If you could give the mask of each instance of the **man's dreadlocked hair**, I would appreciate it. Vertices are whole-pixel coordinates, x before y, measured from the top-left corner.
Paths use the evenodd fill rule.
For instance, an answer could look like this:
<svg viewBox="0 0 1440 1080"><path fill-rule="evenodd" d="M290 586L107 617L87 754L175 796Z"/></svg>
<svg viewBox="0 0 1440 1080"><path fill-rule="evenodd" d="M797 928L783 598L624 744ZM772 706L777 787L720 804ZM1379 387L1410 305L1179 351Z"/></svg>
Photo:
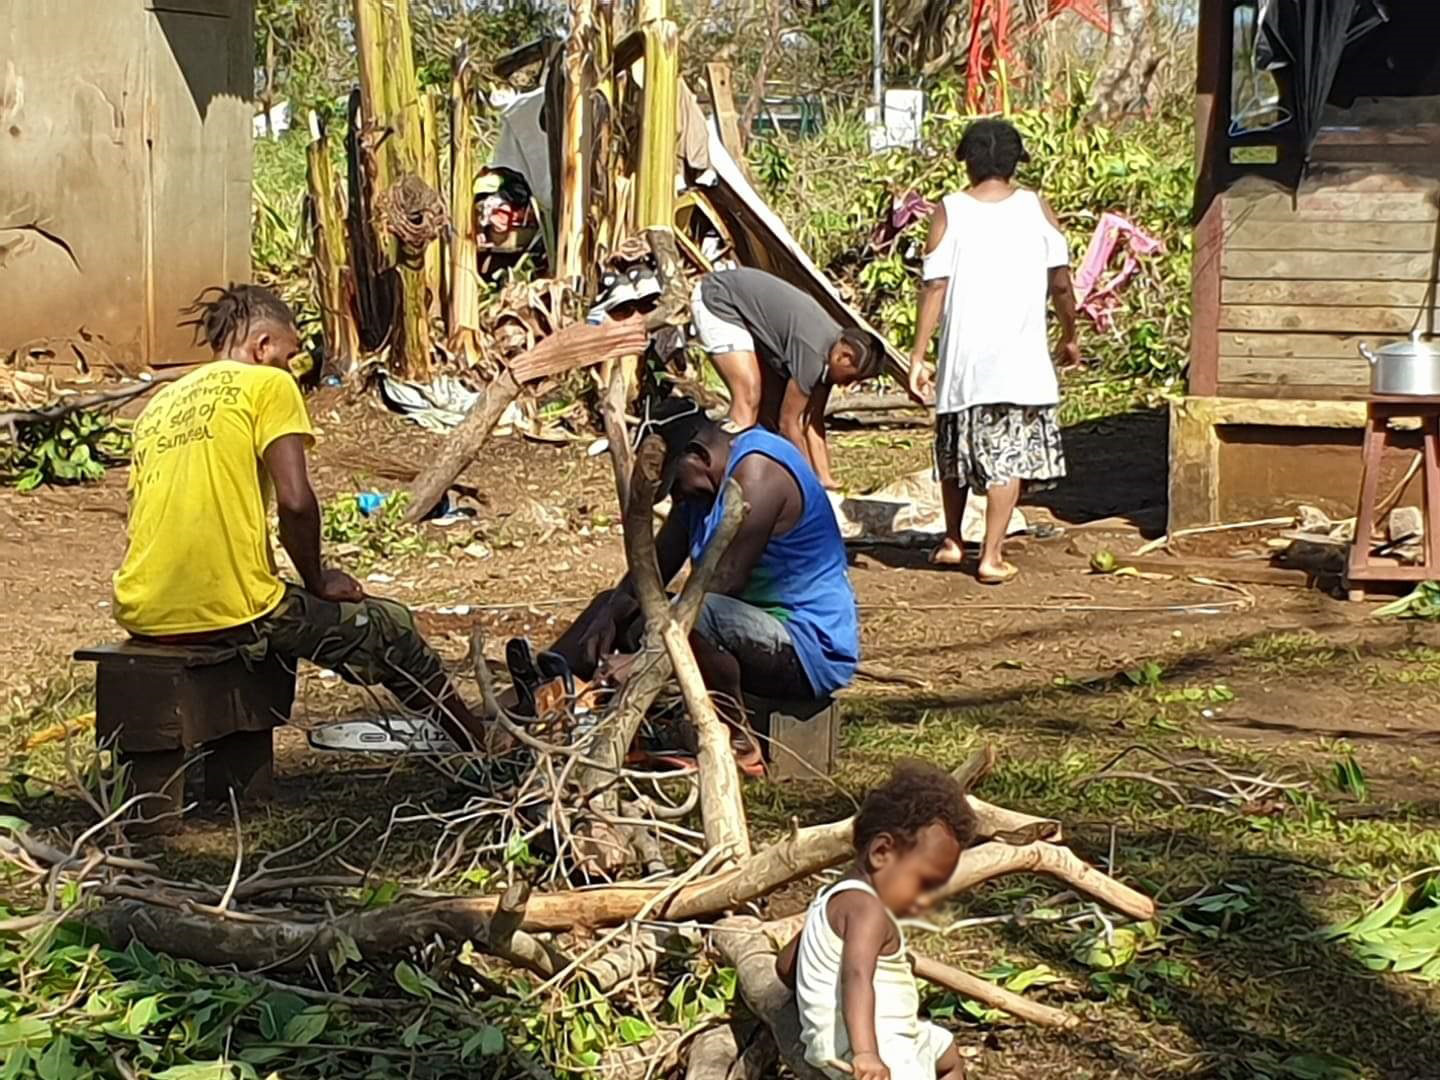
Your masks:
<svg viewBox="0 0 1440 1080"><path fill-rule="evenodd" d="M273 291L260 286L233 283L227 287L214 286L201 293L190 307L183 309L182 314L190 317L181 321L178 325L195 327L195 344L206 343L215 353L224 353L238 341L244 341L255 322L268 321L284 327L295 327L296 319L290 307Z"/></svg>
<svg viewBox="0 0 1440 1080"><path fill-rule="evenodd" d="M863 854L874 839L881 834L889 834L903 851L914 845L921 830L932 824L939 824L949 830L962 848L968 847L974 839L977 826L975 815L960 784L944 770L925 762L914 760L902 760L896 764L892 778L885 784L868 792L854 821L854 843L857 851Z"/></svg>
<svg viewBox="0 0 1440 1080"><path fill-rule="evenodd" d="M1019 164L1030 160L1018 130L1010 122L997 118L984 118L971 123L962 136L956 155L966 166L972 180L977 183L990 179L1010 180L1014 175Z"/></svg>

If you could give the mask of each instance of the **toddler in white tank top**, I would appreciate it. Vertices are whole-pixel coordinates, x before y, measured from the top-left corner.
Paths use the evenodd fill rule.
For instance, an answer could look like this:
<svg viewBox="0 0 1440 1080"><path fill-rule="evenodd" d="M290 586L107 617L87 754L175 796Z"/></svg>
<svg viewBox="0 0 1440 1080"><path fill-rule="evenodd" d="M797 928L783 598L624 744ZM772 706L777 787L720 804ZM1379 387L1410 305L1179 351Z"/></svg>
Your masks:
<svg viewBox="0 0 1440 1080"><path fill-rule="evenodd" d="M887 785L870 791L855 821L856 862L845 879L822 891L809 908L802 933L783 951L776 965L781 978L795 988L807 1061L832 1078L852 1077L870 1080L961 1080L965 1072L950 1032L918 1018L919 996L899 917L916 914L928 906L928 896L951 878L963 849L972 842L977 823L960 784L942 770L921 762L902 762Z"/></svg>

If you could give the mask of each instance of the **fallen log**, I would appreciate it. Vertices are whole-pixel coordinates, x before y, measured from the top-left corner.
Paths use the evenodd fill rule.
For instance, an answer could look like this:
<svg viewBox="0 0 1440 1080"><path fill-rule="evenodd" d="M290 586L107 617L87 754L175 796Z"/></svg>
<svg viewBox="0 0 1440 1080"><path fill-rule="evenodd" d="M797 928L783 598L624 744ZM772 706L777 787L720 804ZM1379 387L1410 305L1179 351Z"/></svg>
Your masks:
<svg viewBox="0 0 1440 1080"><path fill-rule="evenodd" d="M631 322L609 322L599 325L573 324L544 339L493 380L460 425L450 435L436 460L418 476L410 488L405 520L413 524L419 522L438 504L445 491L477 456L502 416L520 393L521 385L538 369L552 374L557 364L566 370L643 351L646 335L639 320Z"/></svg>
<svg viewBox="0 0 1440 1080"><path fill-rule="evenodd" d="M35 409L0 412L0 427L8 427L20 424L52 422L75 412L104 408L113 408L133 399L147 394L160 386L190 374L194 369L194 365L162 372L146 381L92 394L63 397L54 403Z"/></svg>
<svg viewBox="0 0 1440 1080"><path fill-rule="evenodd" d="M239 921L193 909L188 905L165 906L132 897L97 911L95 918L121 943L134 938L153 948L206 963L256 967L292 967L313 957L324 958L345 933L365 955L389 955L435 938L484 942L505 939L490 929L505 901L493 896L410 901L375 910L353 913L328 924L281 920ZM734 868L685 885L651 913L656 918L680 920L714 917L853 857L852 820L797 830L738 863ZM554 966L552 953L530 935L616 926L636 917L667 890L664 884L620 885L531 895L517 921L511 918L513 955L501 958L538 973ZM1048 873L1135 919L1153 918L1154 902L1083 863L1067 849L1040 843L1017 847L993 840L966 851L945 891L946 896L1007 873ZM992 816L988 804L973 801L983 833L994 833L996 824L1014 825L1015 811Z"/></svg>
<svg viewBox="0 0 1440 1080"><path fill-rule="evenodd" d="M730 1023L723 1023L704 1030L692 1040L686 1067L685 1080L730 1080L731 1072L739 1059L740 1048L734 1031Z"/></svg>
<svg viewBox="0 0 1440 1080"><path fill-rule="evenodd" d="M1064 881L1075 889L1138 921L1147 921L1155 917L1154 900L1089 866L1068 848L1045 842L1038 842L1018 846L992 840L969 849L964 852L949 882L936 892L937 899L944 899L1000 876L1018 873L1042 873Z"/></svg>
<svg viewBox="0 0 1440 1080"><path fill-rule="evenodd" d="M825 1080L824 1075L805 1061L800 1036L800 1023L792 992L781 981L775 971L775 953L764 932L764 925L757 918L741 916L724 919L714 928L714 942L726 963L736 971L739 992L749 1010L771 1030L782 1061L798 1080Z"/></svg>

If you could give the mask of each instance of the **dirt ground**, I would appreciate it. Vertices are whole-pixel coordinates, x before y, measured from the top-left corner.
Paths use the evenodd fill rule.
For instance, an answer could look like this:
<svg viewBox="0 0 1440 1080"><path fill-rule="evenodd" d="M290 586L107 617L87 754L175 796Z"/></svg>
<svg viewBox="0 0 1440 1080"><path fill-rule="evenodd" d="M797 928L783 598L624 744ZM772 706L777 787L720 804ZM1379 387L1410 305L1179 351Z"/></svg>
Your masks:
<svg viewBox="0 0 1440 1080"><path fill-rule="evenodd" d="M844 764L836 786L756 787L751 808L758 827L837 814L900 753L956 764L975 746L991 741L1006 755L994 799L1036 812L1070 815L1076 847L1094 861L1117 852L1116 870L1169 902L1228 881L1263 890L1315 929L1319 907L1353 911L1433 851L1440 787L1435 710L1440 697L1440 634L1426 627L1375 621L1369 608L1309 590L1088 573L1092 551L1132 552L1163 523L1167 431L1163 414L1128 414L1067 431L1071 478L1025 510L1032 522L1056 526L1049 537L1011 542L1019 580L989 589L965 573L929 568L920 549L857 547L852 572L862 610L865 672L847 698ZM1066 962L1055 939L1005 926L943 948L978 969L1039 952L1083 1007L1098 1009L1078 1034L1061 1036L1010 1028L967 1029L982 1077L1045 1075L1315 1078L1440 1076L1440 1026L1433 992L1377 977L1329 951L1334 983L1312 986L1309 955L1261 936L1185 956L1212 956L1214 968L1164 996L1138 985L1097 1005L1095 981ZM365 568L372 590L416 606L424 629L451 660L463 655L471 626L484 626L493 656L507 635L547 638L624 565L608 459L586 456L587 438L559 446L499 438L463 478L483 507L475 524L428 530L436 550ZM124 550L125 477L117 470L97 487L0 495L0 685L12 715L87 678L66 659L75 648L117 637L109 612L109 578ZM1203 816L1169 817L1153 791L1131 791L1103 806L1081 800L1072 783L1114 753L1137 743L1171 752L1205 752L1272 772L1290 770L1322 787L1335 762L1353 754L1368 782L1362 798L1328 792L1339 809L1299 840L1274 840L1264 819L1211 832ZM321 434L313 469L322 500L362 490L400 488L437 446L437 437L328 392L311 406ZM871 487L924 465L930 444L923 429L834 433L839 479L854 490ZM301 816L350 759L317 755L294 728L281 737L281 804ZM1391 829L1365 849L1360 886L1334 876L1296 882L1273 863L1323 849L1350 876L1345 849L1360 828ZM365 707L334 680L304 674L296 728ZM990 915L1014 908L1014 884L968 898L961 913ZM1311 1050L1355 1064L1355 1072L1303 1072ZM215 823L215 857L224 866L227 825ZM1222 864L1213 863L1217 834L1228 844ZM185 842L205 851L205 829Z"/></svg>
<svg viewBox="0 0 1440 1080"><path fill-rule="evenodd" d="M1023 506L1030 522L1056 526L1055 536L1011 540L1008 550L1024 574L1005 588L982 587L967 573L929 567L924 549L856 546L851 571L863 613L865 690L920 687L946 706L961 707L1023 696L1061 679L1103 678L1155 659L1170 672L1230 683L1238 701L1202 725L1220 735L1250 738L1341 738L1396 754L1433 741L1427 708L1406 708L1377 687L1354 693L1283 670L1250 673L1235 654L1246 642L1277 632L1322 634L1331 646L1359 653L1425 635L1374 623L1365 606L1343 603L1316 591L1089 574L1088 555L1101 548L1124 555L1163 527L1166 426L1161 414L1135 414L1098 421L1067 433L1072 477ZM453 658L473 625L482 625L492 643L521 632L541 641L624 569L608 458L587 456L585 439L559 446L511 438L496 439L459 482L479 498L477 524L427 530L438 550L385 565L364 564L370 590L416 607L424 630ZM0 692L18 703L77 647L117 637L109 608L109 578L124 552L124 470L113 470L101 485L24 494L0 493ZM370 407L347 404L330 392L314 408L320 435L311 470L322 501L357 491L400 489L437 444L439 438ZM848 490L866 490L925 464L930 443L924 430L837 433L837 472Z"/></svg>

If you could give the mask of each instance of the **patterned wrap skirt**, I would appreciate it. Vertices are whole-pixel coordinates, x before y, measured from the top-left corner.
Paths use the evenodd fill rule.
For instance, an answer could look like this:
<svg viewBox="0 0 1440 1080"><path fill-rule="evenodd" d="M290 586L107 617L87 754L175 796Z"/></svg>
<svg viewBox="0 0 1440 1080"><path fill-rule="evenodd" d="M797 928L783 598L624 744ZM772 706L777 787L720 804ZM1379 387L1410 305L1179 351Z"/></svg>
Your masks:
<svg viewBox="0 0 1440 1080"><path fill-rule="evenodd" d="M936 421L936 464L941 480L957 481L961 486L983 490L1017 479L1028 482L1027 487L1048 487L1067 474L1057 406L1021 406L1006 404L975 405L959 412L939 414Z"/></svg>

